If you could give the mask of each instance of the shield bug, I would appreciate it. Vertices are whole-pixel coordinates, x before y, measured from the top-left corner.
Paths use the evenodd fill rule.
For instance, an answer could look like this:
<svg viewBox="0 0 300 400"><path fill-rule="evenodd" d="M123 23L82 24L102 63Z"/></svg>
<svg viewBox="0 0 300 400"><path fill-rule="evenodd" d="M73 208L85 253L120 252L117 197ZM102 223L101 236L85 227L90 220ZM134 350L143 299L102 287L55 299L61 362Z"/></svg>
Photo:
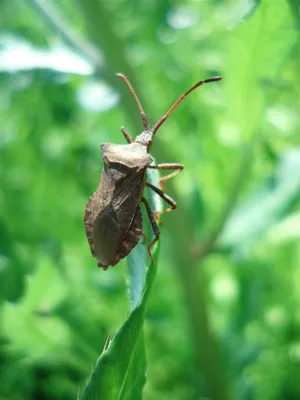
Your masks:
<svg viewBox="0 0 300 400"><path fill-rule="evenodd" d="M101 145L103 164L103 169L99 186L95 193L91 196L86 206L84 218L86 233L92 254L98 260L98 266L104 269L117 264L120 260L128 255L136 245L143 234L142 229L142 216L140 206L141 202L144 203L154 234L154 238L147 247L150 258L153 264L151 249L159 238L160 233L158 225L162 213L175 210L176 202L165 193L164 182L183 170L183 165L175 163L152 165L153 160L149 153L154 136L160 127L172 112L187 95L203 84L220 80L219 76L210 78L197 83L181 96L161 119L150 129L146 115L134 90L126 77L119 73L115 75L124 80L132 94L139 108L143 124L143 132L133 139L123 126L121 130L128 144L123 145L107 143ZM163 210L153 212L143 193L146 186L158 194L170 207ZM173 171L161 178L159 182L161 188L157 188L147 181L147 172L148 168Z"/></svg>

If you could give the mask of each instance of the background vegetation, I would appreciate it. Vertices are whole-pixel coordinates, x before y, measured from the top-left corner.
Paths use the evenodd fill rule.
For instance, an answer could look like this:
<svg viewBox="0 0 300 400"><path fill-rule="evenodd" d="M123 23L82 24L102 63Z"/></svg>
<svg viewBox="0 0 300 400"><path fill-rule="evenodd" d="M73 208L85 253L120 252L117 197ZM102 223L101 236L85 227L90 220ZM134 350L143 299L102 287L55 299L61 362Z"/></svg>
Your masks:
<svg viewBox="0 0 300 400"><path fill-rule="evenodd" d="M139 301L141 283L134 274L137 259L138 271L144 271L143 246L139 247L129 260L129 271L125 261L105 272L97 268L89 250L83 227L83 214L86 201L97 186L102 166L99 144L104 142L125 143L119 129L124 124L134 136L142 131L137 108L123 82L114 77L115 72L124 72L132 82L152 123L162 116L179 95L201 79L221 74L225 79L198 89L182 103L158 133L152 150L158 162L181 162L186 169L166 186L179 205L176 212L165 215L155 282L149 297L143 336L134 324L125 332L134 345L135 353L122 393L115 395L92 392L91 398L112 399L140 399L144 381L146 349L147 371L143 399L247 399L264 400L300 398L300 158L299 99L300 83L299 0L229 1L89 0L81 1L3 0L0 4L1 31L0 40L0 99L0 399L73 399L83 395L87 379L95 367L96 359L125 320L130 309L127 283L131 288L132 310ZM123 327L117 338L124 346L119 352L111 349L96 380L110 375L107 366L124 369L131 354ZM131 313L130 318L138 314L143 322L144 310ZM106 378L103 390L107 390L110 381Z"/></svg>

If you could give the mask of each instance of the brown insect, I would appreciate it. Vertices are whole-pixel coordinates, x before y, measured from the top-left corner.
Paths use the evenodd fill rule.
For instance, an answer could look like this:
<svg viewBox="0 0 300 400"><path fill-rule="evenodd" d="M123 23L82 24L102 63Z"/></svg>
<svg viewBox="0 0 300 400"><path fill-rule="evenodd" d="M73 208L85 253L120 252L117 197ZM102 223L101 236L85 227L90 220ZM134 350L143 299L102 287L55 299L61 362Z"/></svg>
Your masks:
<svg viewBox="0 0 300 400"><path fill-rule="evenodd" d="M155 237L147 247L150 258L153 264L151 249L159 238L160 233L158 225L162 214L176 209L176 202L166 194L163 183L184 169L183 165L175 163L152 165L153 159L148 153L151 147L154 135L171 113L187 95L202 84L220 80L219 76L200 81L180 97L170 109L153 127L149 128L148 120L136 94L128 80L123 74L119 73L115 75L124 80L129 88L139 108L143 124L144 131L134 139L128 133L123 126L121 130L128 144L124 145L106 143L101 145L102 156L104 165L100 182L98 189L90 198L86 206L84 220L87 237L93 257L97 258L99 267L106 269L117 264L120 260L128 255L136 245L143 234L142 229L142 218L140 203L144 203ZM149 187L171 206L161 211L153 211L143 194L145 186ZM160 179L160 189L147 182L147 168L174 171Z"/></svg>

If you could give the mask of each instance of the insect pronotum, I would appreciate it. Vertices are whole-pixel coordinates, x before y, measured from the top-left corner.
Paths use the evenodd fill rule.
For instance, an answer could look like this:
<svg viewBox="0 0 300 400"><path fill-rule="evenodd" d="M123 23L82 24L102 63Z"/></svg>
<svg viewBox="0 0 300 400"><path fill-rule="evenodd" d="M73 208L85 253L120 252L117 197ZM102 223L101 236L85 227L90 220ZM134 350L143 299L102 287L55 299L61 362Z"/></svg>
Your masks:
<svg viewBox="0 0 300 400"><path fill-rule="evenodd" d="M137 244L143 233L142 217L140 203L144 203L154 234L154 238L147 247L150 258L153 264L151 249L158 240L160 235L158 224L163 213L175 210L176 202L165 193L164 182L183 170L183 164L169 163L152 165L153 160L149 153L154 135L168 117L184 98L195 89L203 84L220 80L220 75L198 82L180 97L163 117L150 129L146 115L136 94L128 80L123 74L119 73L115 75L124 80L132 94L139 108L143 124L143 132L133 139L123 126L121 130L128 144L123 145L107 143L101 145L103 161L103 168L100 183L95 193L90 197L85 210L84 221L87 237L93 257L97 259L99 267L106 269L117 264L120 260L128 255ZM153 212L143 193L146 186L158 194L170 207L163 210ZM146 173L148 168L153 169L173 171L159 180L160 189L148 182Z"/></svg>

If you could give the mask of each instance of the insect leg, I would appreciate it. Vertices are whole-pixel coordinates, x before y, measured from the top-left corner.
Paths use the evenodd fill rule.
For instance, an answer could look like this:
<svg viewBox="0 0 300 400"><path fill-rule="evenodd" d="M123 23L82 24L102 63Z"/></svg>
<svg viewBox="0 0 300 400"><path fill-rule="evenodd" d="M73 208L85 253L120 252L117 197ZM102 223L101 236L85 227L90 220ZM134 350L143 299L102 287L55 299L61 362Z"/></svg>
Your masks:
<svg viewBox="0 0 300 400"><path fill-rule="evenodd" d="M147 240L147 238L146 234L142 232L141 235L141 236L143 239L143 244L145 244Z"/></svg>
<svg viewBox="0 0 300 400"><path fill-rule="evenodd" d="M169 196L166 194L161 190L150 183L148 182L146 182L146 186L147 186L157 193L160 197L168 203L171 207L168 208L161 211L158 211L154 212L154 215L157 220L159 224L162 224L162 220L161 222L159 215L161 214L175 210L177 206L176 202Z"/></svg>
<svg viewBox="0 0 300 400"><path fill-rule="evenodd" d="M134 140L130 134L129 134L125 128L126 127L121 127L121 129L120 129L123 134L125 138L128 143L132 143Z"/></svg>
<svg viewBox="0 0 300 400"><path fill-rule="evenodd" d="M151 243L147 246L147 250L152 263L153 264L154 264L153 255L152 257L151 249L154 245L159 239L160 233L159 228L156 222L154 213L153 212L147 200L143 197L141 200L144 204L146 208L147 213L155 236Z"/></svg>
<svg viewBox="0 0 300 400"><path fill-rule="evenodd" d="M172 163L163 163L165 164L151 165L147 167L149 168L163 170L175 170L175 171L161 178L159 181L160 186L163 192L165 192L165 188L163 184L163 183L176 175L184 169L184 167L182 164Z"/></svg>

